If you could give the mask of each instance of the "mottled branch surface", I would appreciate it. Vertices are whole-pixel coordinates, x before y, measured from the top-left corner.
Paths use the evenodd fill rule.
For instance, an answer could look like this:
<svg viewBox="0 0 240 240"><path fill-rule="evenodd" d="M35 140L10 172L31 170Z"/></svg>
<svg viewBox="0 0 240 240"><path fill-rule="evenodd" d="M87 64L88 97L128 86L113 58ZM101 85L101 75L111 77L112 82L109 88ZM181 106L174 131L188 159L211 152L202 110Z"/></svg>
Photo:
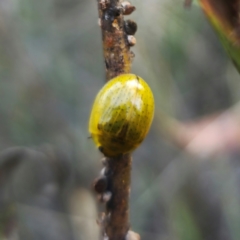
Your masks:
<svg viewBox="0 0 240 240"><path fill-rule="evenodd" d="M127 35L124 30L124 24L123 9L119 0L98 0L99 17L99 21L102 31L103 49L106 68L106 74L107 80L124 73L130 73L131 69L131 63L132 55L129 44L128 45Z"/></svg>
<svg viewBox="0 0 240 240"><path fill-rule="evenodd" d="M131 62L134 54L129 50L131 45L128 40L128 36L125 30L124 26L124 9L122 5L122 1L116 0L98 0L99 22L102 32L103 51L106 69L106 79L107 81L123 73L130 73L131 69ZM108 184L107 191L111 192L111 199L106 204L106 210L103 228L103 234L109 240L125 240L129 229L129 199L131 175L131 163L132 159L130 154L126 154L115 158L106 158L106 168L105 175L107 178ZM125 14L128 14L136 7L130 6L131 9Z"/></svg>
<svg viewBox="0 0 240 240"><path fill-rule="evenodd" d="M105 231L110 240L121 240L125 239L126 234L129 229L129 207L128 205L130 189L131 173L131 156L128 154L115 158L107 158L107 165L108 165L106 174L108 178L109 184L109 190L112 194L112 198L107 202L106 207L106 212L107 220L105 228Z"/></svg>

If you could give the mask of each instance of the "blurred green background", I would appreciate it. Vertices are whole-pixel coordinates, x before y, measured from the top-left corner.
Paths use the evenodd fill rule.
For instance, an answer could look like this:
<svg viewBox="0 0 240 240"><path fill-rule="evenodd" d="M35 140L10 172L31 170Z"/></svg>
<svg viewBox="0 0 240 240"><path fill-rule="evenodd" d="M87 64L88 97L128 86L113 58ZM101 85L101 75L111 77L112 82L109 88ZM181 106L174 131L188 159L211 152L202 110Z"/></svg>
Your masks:
<svg viewBox="0 0 240 240"><path fill-rule="evenodd" d="M98 16L96 0L0 0L0 148L3 152L0 157L0 229L1 239L22 240L65 240L98 240L97 214L101 211L97 207L96 198L91 189L91 184L98 175L101 168L101 156L88 136L88 121L91 108L95 96L105 81L105 74L101 44L101 34L97 22ZM215 156L191 156L163 136L159 117L162 112L180 120L193 120L199 117L226 109L240 100L240 86L239 75L227 57L200 8L194 4L190 10L183 9L183 1L171 0L132 0L137 9L130 17L138 23L137 44L133 49L135 56L132 71L145 79L153 90L156 102L155 117L151 130L145 141L133 154L132 184L130 205L131 225L132 229L140 234L143 239L170 240L240 240L240 187L240 153L237 149Z"/></svg>

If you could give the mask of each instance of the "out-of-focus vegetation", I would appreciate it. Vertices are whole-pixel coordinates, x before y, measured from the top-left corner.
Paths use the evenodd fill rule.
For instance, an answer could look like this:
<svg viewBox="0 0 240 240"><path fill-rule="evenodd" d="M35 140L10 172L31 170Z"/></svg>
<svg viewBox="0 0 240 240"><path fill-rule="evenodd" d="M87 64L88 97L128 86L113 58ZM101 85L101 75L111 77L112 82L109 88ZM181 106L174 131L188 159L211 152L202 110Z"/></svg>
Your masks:
<svg viewBox="0 0 240 240"><path fill-rule="evenodd" d="M92 103L96 94L105 81L104 65L102 55L100 30L97 24L97 1L79 0L1 0L0 5L0 148L3 152L0 158L1 173L0 204L0 215L2 239L46 240L73 239L97 239L98 231L96 224L97 213L95 199L90 189L91 183L101 167L100 160L101 156L88 136L88 120ZM138 10L130 16L138 23L137 44L133 49L136 55L133 65L133 72L144 78L149 84L154 92L156 104L155 117L150 133L142 145L133 154L131 205L131 224L133 229L141 234L142 239L181 240L240 240L240 234L240 194L238 186L240 182L240 155L237 149L226 151L220 155L189 156L163 136L160 118L163 112L181 120L190 120L228 108L240 100L240 86L239 75L227 57L200 8L194 5L190 10L183 9L183 1L169 0L154 0L144 1L136 0L132 2ZM25 146L11 150L17 155L11 156L5 149L14 146ZM12 163L6 165L6 160Z"/></svg>
<svg viewBox="0 0 240 240"><path fill-rule="evenodd" d="M240 59L239 36L239 0L232 0L231 2L227 1L205 0L199 0L199 3L209 20L212 26L216 31L222 44L229 56L232 60L236 68L240 71Z"/></svg>

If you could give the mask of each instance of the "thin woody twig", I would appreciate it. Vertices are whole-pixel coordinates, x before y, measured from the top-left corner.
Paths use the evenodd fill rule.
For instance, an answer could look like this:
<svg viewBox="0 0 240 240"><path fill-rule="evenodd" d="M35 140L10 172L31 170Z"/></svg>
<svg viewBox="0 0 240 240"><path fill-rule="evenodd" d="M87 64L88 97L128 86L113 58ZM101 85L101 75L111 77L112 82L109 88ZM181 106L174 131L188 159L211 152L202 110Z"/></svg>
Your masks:
<svg viewBox="0 0 240 240"><path fill-rule="evenodd" d="M101 27L102 31L103 49L105 61L106 69L106 76L108 80L121 74L126 73L130 73L131 69L131 64L132 54L130 50L130 46L128 43L128 37L124 29L124 20L123 16L124 10L119 0L98 0L99 18L99 23Z"/></svg>
<svg viewBox="0 0 240 240"><path fill-rule="evenodd" d="M134 45L135 39L133 36L137 28L136 24L132 22L125 23L123 15L127 15L136 9L129 2L117 0L98 0L99 22L102 32L103 50L106 69L106 79L107 81L123 73L130 73L131 69L131 62L134 54L130 51L130 47ZM128 238L127 235L129 231L129 198L131 174L131 166L132 158L130 154L127 154L112 158L105 158L105 164L106 166L104 175L107 179L107 185L102 184L100 188L103 186L103 190L111 193L111 198L106 204L106 210L105 217L102 224L103 236L110 240L124 240ZM99 184L98 180L95 184L95 191L97 186L99 189ZM129 36L129 32L131 32L131 36Z"/></svg>
<svg viewBox="0 0 240 240"><path fill-rule="evenodd" d="M107 158L107 175L109 183L109 190L112 194L111 200L107 202L106 207L106 218L107 216L105 227L105 231L109 239L110 240L121 240L125 239L125 237L129 229L129 208L128 204L129 200L130 185L131 173L131 156L128 154L115 158Z"/></svg>

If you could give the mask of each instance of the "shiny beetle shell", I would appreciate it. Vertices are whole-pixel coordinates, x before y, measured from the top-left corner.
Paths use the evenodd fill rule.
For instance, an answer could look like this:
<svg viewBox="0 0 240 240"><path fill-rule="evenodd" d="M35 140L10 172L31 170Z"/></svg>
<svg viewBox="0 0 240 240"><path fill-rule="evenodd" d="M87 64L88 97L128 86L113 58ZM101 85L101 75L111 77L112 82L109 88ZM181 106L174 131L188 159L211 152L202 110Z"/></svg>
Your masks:
<svg viewBox="0 0 240 240"><path fill-rule="evenodd" d="M150 88L144 80L138 76L133 74L123 74L109 81L100 91L97 96L93 105L89 123L89 131L96 145L104 155L110 157L115 156L133 151L143 140L148 132L151 125L154 113L154 100L152 92Z"/></svg>

